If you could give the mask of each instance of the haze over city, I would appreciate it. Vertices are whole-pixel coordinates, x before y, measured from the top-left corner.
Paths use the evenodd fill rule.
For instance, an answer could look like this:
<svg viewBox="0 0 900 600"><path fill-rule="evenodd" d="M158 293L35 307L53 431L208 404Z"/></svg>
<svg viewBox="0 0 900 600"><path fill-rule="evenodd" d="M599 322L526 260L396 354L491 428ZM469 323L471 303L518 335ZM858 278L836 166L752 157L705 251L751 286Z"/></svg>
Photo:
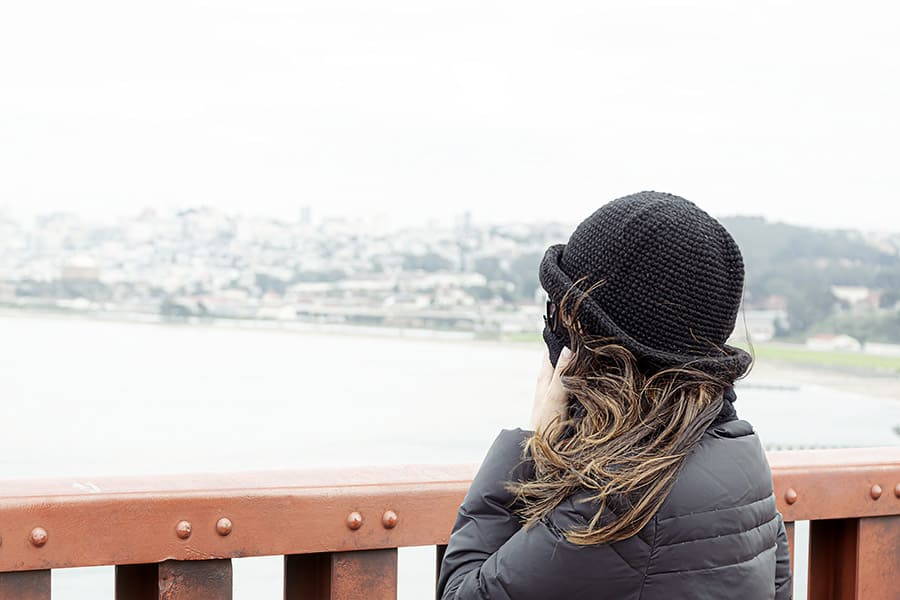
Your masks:
<svg viewBox="0 0 900 600"><path fill-rule="evenodd" d="M0 14L0 95L0 205L19 218L62 209L96 217L138 212L144 206L163 208L208 205L227 210L294 218L303 204L323 215L386 214L399 223L474 210L482 221L546 220L550 214L575 223L607 200L643 189L669 191L692 199L714 215L755 214L802 225L880 230L897 230L898 151L900 86L896 77L900 61L896 6L878 3L763 3L740 8L715 2L602 4L580 1L558 6L521 2L392 3L390 8L359 2L160 2L147 7L100 1L72 4L57 0L44 3L11 3Z"/></svg>

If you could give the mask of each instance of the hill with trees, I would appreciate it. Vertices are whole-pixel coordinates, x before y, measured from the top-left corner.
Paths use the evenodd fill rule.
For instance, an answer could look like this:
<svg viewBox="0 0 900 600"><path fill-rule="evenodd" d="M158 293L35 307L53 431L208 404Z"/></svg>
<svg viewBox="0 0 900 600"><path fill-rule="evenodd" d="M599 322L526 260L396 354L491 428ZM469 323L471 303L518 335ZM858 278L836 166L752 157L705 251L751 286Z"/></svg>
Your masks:
<svg viewBox="0 0 900 600"><path fill-rule="evenodd" d="M800 338L817 333L841 333L853 336L861 341L900 342L900 235L872 235L850 230L821 230L780 223L770 223L759 217L728 217L720 220L738 241L744 255L746 270L745 302L748 308L763 308L783 303L787 312L787 321L777 325L776 336L788 338ZM857 294L857 299L848 299L841 289Z"/></svg>

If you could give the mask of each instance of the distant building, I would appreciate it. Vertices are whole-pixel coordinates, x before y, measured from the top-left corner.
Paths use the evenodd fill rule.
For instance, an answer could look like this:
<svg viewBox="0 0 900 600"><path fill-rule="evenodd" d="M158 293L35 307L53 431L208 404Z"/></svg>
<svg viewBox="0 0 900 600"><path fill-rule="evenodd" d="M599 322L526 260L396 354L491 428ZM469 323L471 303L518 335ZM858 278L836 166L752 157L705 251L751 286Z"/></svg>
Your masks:
<svg viewBox="0 0 900 600"><path fill-rule="evenodd" d="M96 262L90 257L84 255L80 255L72 258L63 265L61 272L61 279L66 282L94 282L99 280L100 276L100 269Z"/></svg>
<svg viewBox="0 0 900 600"><path fill-rule="evenodd" d="M850 286L832 285L830 289L832 293L837 299L852 305L856 305L869 300L871 293L869 288L862 286Z"/></svg>
<svg viewBox="0 0 900 600"><path fill-rule="evenodd" d="M464 234L469 234L473 229L472 212L467 210L462 213L457 215L455 219L455 228L460 232Z"/></svg>
<svg viewBox="0 0 900 600"><path fill-rule="evenodd" d="M9 301L15 299L16 293L16 285L12 283L8 282L4 282L0 281L0 301Z"/></svg>
<svg viewBox="0 0 900 600"><path fill-rule="evenodd" d="M748 330L751 342L765 342L771 340L775 335L777 322L785 322L787 318L786 310L774 310L746 309L738 314L736 325L731 339L735 342L746 342Z"/></svg>
<svg viewBox="0 0 900 600"><path fill-rule="evenodd" d="M786 311L788 304L787 297L783 295L771 294L763 299L759 308L767 310Z"/></svg>

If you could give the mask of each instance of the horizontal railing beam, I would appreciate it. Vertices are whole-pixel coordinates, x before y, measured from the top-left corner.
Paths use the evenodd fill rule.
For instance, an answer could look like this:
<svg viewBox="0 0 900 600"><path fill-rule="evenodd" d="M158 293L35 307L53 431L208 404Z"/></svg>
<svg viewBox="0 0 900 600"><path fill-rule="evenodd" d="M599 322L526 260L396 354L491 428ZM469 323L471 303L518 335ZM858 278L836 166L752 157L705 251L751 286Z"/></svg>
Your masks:
<svg viewBox="0 0 900 600"><path fill-rule="evenodd" d="M770 452L768 456L772 469L776 500L785 520L789 521L870 517L900 514L900 447L804 451Z"/></svg>
<svg viewBox="0 0 900 600"><path fill-rule="evenodd" d="M49 534L45 545L21 544L0 546L0 571L159 562L167 559L188 560L360 550L447 543L457 507L466 493L467 482L414 486L410 484L327 490L281 489L264 491L224 492L212 496L171 494L162 497L141 495L95 498L62 498L42 504L8 500L0 501L0 523L6 538L26 537L28 527L39 526ZM388 510L397 516L393 525L384 519ZM361 520L357 529L352 517L355 513ZM219 526L227 519L228 528Z"/></svg>
<svg viewBox="0 0 900 600"><path fill-rule="evenodd" d="M160 563L166 560L206 560L251 556L331 553L446 544L457 511L476 469L474 465L454 466L419 466L172 476L162 477L0 482L0 572L39 570L66 567ZM774 452L769 454L779 507L787 521L872 517L900 514L900 447L859 450L823 450L812 452Z"/></svg>

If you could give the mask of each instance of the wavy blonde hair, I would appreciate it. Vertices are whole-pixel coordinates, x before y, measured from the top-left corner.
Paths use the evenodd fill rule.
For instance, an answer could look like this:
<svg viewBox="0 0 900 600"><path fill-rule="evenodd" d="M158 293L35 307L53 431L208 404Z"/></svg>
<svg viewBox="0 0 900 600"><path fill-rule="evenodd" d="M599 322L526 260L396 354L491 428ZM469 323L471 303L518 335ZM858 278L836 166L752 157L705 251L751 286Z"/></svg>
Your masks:
<svg viewBox="0 0 900 600"><path fill-rule="evenodd" d="M599 502L599 507L586 525L563 532L568 541L581 545L607 543L629 538L645 527L666 499L686 458L723 407L723 390L734 382L720 379L686 365L661 369L650 368L614 339L585 335L575 317L584 295L570 302L571 289L559 306L573 305L572 310L561 309L560 320L569 333L572 358L561 374L561 383L569 395L569 416L557 418L535 432L526 445L525 456L534 462L535 478L508 484L516 497L517 511L527 528L540 521L564 500L577 491L589 491L588 501Z"/></svg>

